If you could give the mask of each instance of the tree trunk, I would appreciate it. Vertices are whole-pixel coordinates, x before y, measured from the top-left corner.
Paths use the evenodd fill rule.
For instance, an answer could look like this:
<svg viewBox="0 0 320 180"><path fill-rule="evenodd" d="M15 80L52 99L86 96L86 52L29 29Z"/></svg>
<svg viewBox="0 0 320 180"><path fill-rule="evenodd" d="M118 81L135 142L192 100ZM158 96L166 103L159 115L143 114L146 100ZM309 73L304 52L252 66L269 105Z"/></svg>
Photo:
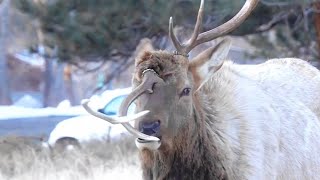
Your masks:
<svg viewBox="0 0 320 180"><path fill-rule="evenodd" d="M50 101L52 106L56 106L62 101L66 99L65 87L64 80L64 64L58 63L56 61L55 66L55 70L54 74L55 74L54 78L53 82L54 81L53 85L54 85L50 94Z"/></svg>
<svg viewBox="0 0 320 180"><path fill-rule="evenodd" d="M9 105L13 102L11 100L10 85L10 81L8 77L7 55L7 40L8 34L9 18L9 14L10 0L3 0L0 6L0 13L1 23L0 28L1 26L0 39L0 105Z"/></svg>
<svg viewBox="0 0 320 180"><path fill-rule="evenodd" d="M56 106L62 101L66 99L68 99L66 92L66 86L64 78L64 64L57 62L57 60L53 58L47 58L46 60L45 75L45 79L44 100L44 105L47 106ZM50 56L56 57L58 49L56 48L55 48L52 55Z"/></svg>
<svg viewBox="0 0 320 180"><path fill-rule="evenodd" d="M71 65L66 65L65 69L64 70L64 78L65 88L67 96L67 97L69 100L71 104L71 105L75 105L78 104L78 99L76 97L73 85L72 70L72 69Z"/></svg>
<svg viewBox="0 0 320 180"><path fill-rule="evenodd" d="M44 79L44 83L43 100L43 106L45 107L49 107L47 106L51 105L50 98L51 100L51 94L52 84L54 83L53 72L53 64L52 60L47 57L45 59L45 64Z"/></svg>
<svg viewBox="0 0 320 180"><path fill-rule="evenodd" d="M54 81L55 79L53 73L54 73L53 70L54 67L52 58L47 54L46 49L44 45L44 37L43 33L41 29L41 25L42 24L38 23L36 29L37 27L38 45L38 51L41 56L45 59L45 69L43 74L44 80L43 99L43 107L53 106L52 105L52 93L53 93L52 89L54 86Z"/></svg>
<svg viewBox="0 0 320 180"><path fill-rule="evenodd" d="M316 32L318 48L318 52L320 55L320 12L315 12L314 15L314 23ZM320 2L314 2L313 6L319 11L320 9ZM318 68L320 68L320 61L318 61Z"/></svg>

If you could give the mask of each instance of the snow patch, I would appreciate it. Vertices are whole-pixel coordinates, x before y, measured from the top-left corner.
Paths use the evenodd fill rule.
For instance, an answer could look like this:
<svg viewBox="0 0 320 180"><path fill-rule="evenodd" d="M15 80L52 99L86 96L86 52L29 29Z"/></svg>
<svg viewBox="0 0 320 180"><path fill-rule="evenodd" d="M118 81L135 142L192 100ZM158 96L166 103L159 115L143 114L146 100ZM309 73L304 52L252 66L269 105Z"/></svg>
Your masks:
<svg viewBox="0 0 320 180"><path fill-rule="evenodd" d="M68 100L64 100L62 101L58 104L57 108L60 109L70 108L71 106L71 102Z"/></svg>
<svg viewBox="0 0 320 180"><path fill-rule="evenodd" d="M18 53L14 55L16 56L15 57L20 60L33 66L43 67L44 66L44 62L45 62L44 58L42 57L38 54L22 53Z"/></svg>
<svg viewBox="0 0 320 180"><path fill-rule="evenodd" d="M61 116L73 116L86 115L88 114L82 106L76 106L68 108L62 109L54 108L50 107L46 108L28 108L16 106L0 106L0 120L7 120L21 118L29 118L40 117Z"/></svg>
<svg viewBox="0 0 320 180"><path fill-rule="evenodd" d="M27 94L25 95L24 95L13 104L14 106L18 106L28 108L38 108L42 107L41 102L38 101L38 100Z"/></svg>

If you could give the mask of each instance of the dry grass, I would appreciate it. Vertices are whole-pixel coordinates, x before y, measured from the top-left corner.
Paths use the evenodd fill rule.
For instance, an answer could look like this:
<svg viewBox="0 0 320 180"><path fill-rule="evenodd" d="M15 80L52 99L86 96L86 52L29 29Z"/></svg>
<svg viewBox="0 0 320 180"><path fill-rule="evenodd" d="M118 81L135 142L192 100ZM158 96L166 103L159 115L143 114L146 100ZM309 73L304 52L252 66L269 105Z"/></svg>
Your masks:
<svg viewBox="0 0 320 180"><path fill-rule="evenodd" d="M91 142L82 146L82 148L70 151L58 151L54 149L46 149L41 147L40 143L37 143L34 139L18 137L5 137L0 139L0 179L27 180L79 180L86 179L90 180L111 179L141 179L141 172L136 148L132 138L122 140L117 143L113 142Z"/></svg>

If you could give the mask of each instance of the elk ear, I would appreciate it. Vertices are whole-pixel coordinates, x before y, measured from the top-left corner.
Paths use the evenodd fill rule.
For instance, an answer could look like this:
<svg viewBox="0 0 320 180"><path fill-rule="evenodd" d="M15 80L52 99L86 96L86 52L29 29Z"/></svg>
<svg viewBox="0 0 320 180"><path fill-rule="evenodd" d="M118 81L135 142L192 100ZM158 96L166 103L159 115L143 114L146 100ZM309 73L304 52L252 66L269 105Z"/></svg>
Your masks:
<svg viewBox="0 0 320 180"><path fill-rule="evenodd" d="M142 38L144 39L141 39L134 53L135 61L135 66L137 66L141 60L145 55L146 52L149 52L154 51L154 48L150 39L146 38Z"/></svg>
<svg viewBox="0 0 320 180"><path fill-rule="evenodd" d="M209 48L198 55L190 61L189 65L189 69L192 73L193 74L196 88L197 90L200 86L200 85L207 81L211 74L219 70L222 66L227 57L228 54L231 46L231 39L227 38L225 38L225 39L218 43L216 46Z"/></svg>

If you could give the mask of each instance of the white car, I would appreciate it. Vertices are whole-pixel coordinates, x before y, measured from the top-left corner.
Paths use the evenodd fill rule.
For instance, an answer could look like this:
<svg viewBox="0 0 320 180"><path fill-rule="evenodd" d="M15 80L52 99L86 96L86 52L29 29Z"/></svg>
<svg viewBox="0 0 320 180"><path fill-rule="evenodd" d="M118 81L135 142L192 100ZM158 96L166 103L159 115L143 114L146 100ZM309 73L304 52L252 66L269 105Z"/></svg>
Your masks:
<svg viewBox="0 0 320 180"><path fill-rule="evenodd" d="M114 125L108 122L95 117L89 114L83 115L64 120L57 124L55 128L51 132L47 143L52 147L59 145L57 144L64 146L72 144L75 145L79 145L83 142L93 140L115 140L123 136L128 134L125 128L121 124L117 125ZM97 107L103 107L96 110L109 116L115 116L122 102L125 98L131 91L131 88L126 88L124 89L118 89L104 92L101 96L95 96L90 99L94 103L89 103L90 106ZM134 113L134 103L129 107L128 114Z"/></svg>

